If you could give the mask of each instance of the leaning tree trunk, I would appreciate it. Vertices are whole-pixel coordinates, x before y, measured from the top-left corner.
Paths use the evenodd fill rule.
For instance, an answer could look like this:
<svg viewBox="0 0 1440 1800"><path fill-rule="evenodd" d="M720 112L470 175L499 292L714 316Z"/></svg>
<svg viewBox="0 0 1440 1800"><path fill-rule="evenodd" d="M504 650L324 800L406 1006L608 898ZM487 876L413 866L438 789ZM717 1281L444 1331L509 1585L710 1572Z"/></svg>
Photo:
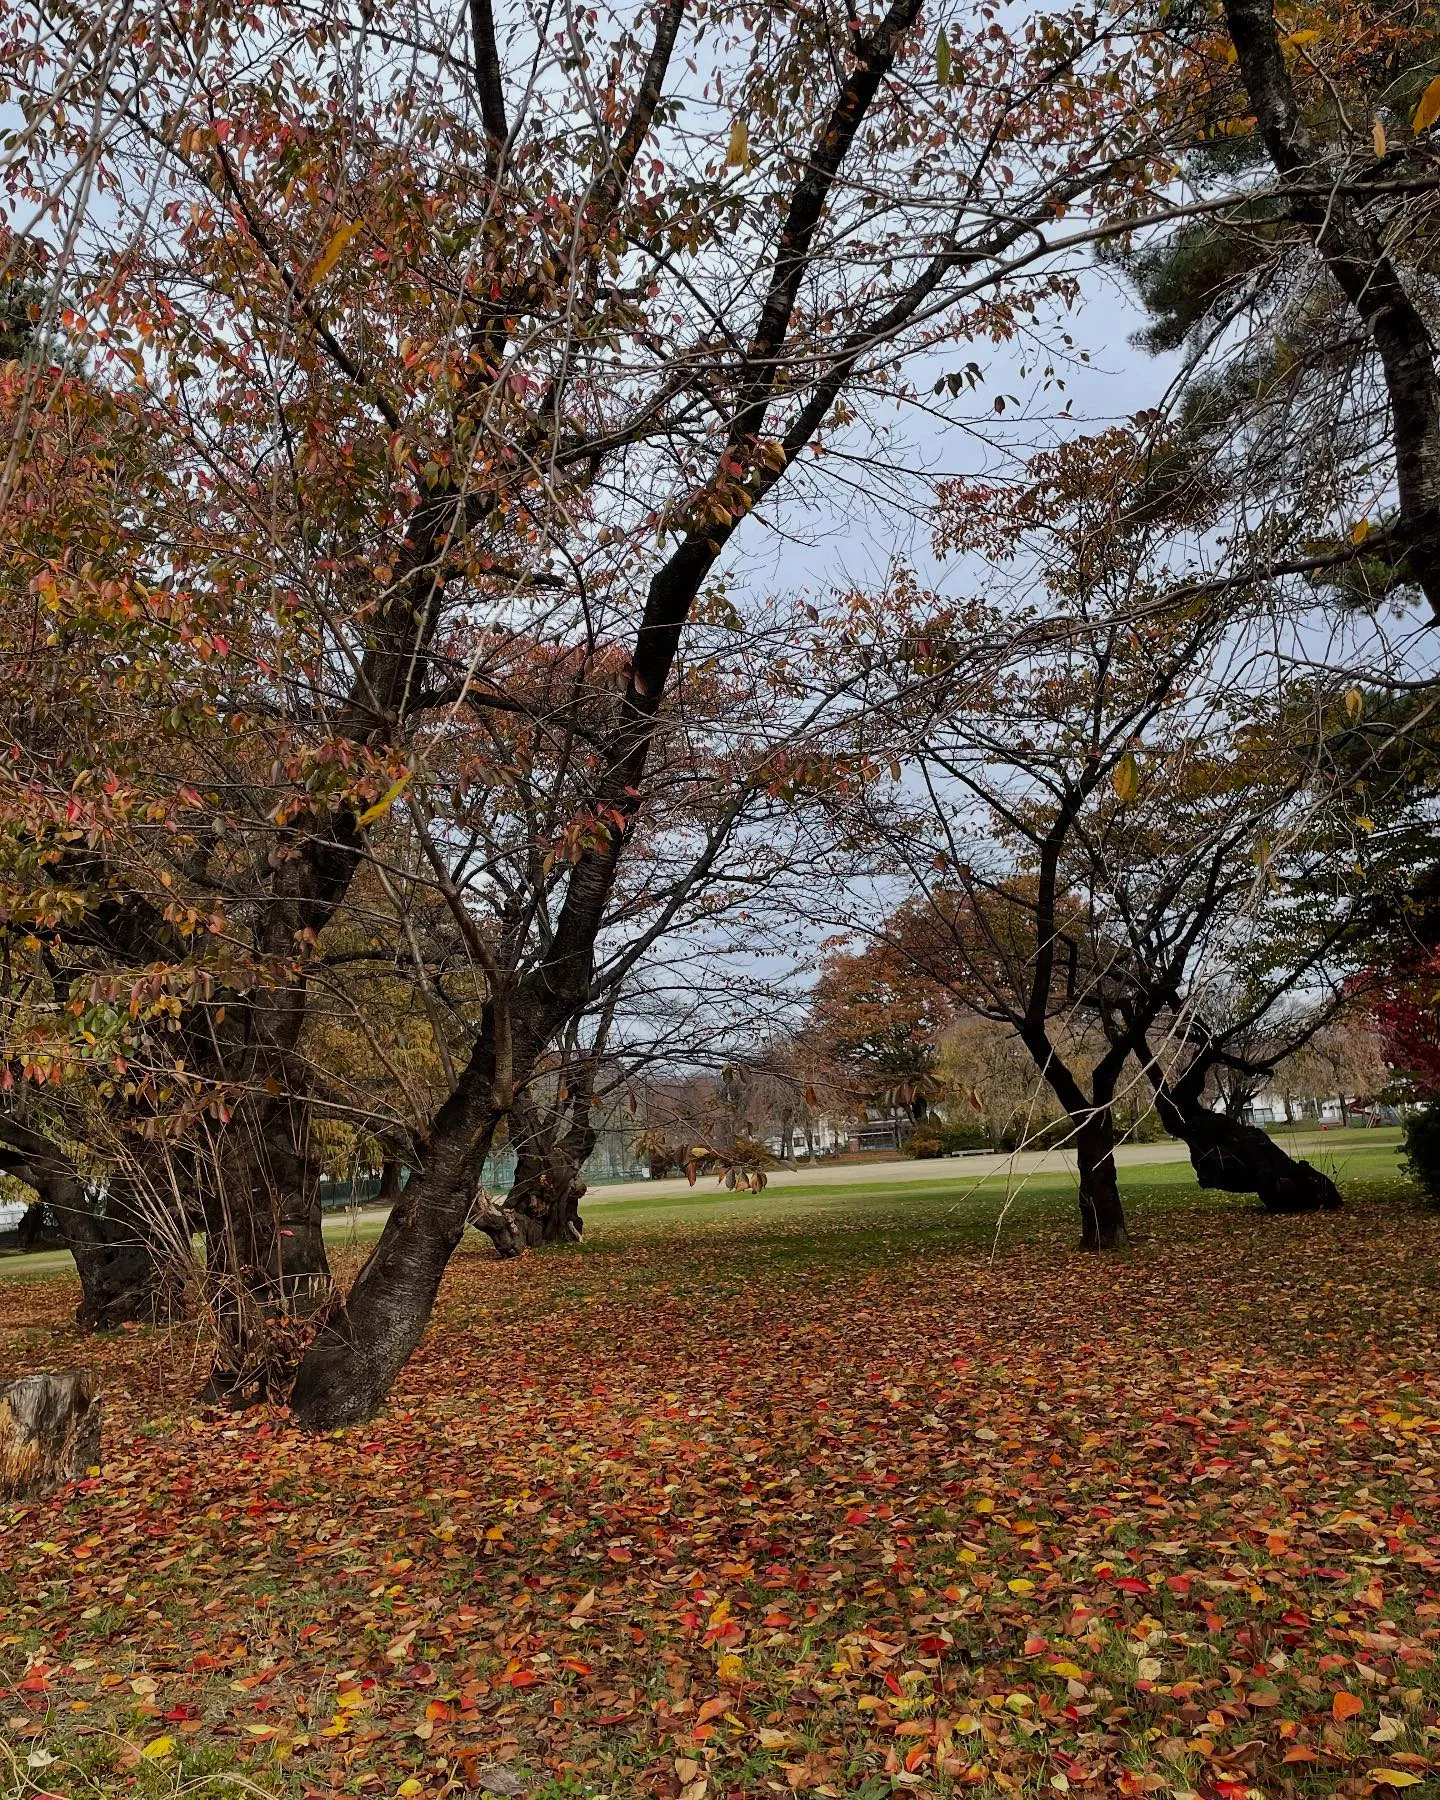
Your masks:
<svg viewBox="0 0 1440 1800"><path fill-rule="evenodd" d="M1114 1155L1114 1121L1109 1104L1097 1106L1077 1120L1076 1149L1079 1179L1079 1204L1082 1232L1082 1248L1095 1252L1120 1248L1129 1241Z"/></svg>
<svg viewBox="0 0 1440 1800"><path fill-rule="evenodd" d="M449 1260L464 1233L471 1200L499 1121L529 1080L540 1051L592 999L596 949L623 856L642 811L642 787L652 742L692 608L738 522L738 515L685 530L650 579L622 693L600 753L592 788L595 818L609 821L575 857L543 959L519 983L494 983L466 1069L431 1122L425 1168L392 1213L352 1290L311 1344L296 1376L290 1404L303 1425L316 1429L360 1422L376 1412L424 1332ZM792 192L759 320L745 356L750 369L720 468L737 456L747 461L781 383L786 363L777 353L788 335L834 183L921 12L920 0L895 0L883 21L855 41L853 62ZM669 8L654 41L640 109L626 134L639 144L650 126L674 48L681 9ZM785 465L813 435L854 372L841 354L814 401L802 407L785 442ZM444 565L440 550L456 515L444 508L418 567ZM750 492L758 500L784 472L756 465ZM408 684L417 650L409 644L394 653L393 663Z"/></svg>
<svg viewBox="0 0 1440 1800"><path fill-rule="evenodd" d="M1201 1186L1228 1192L1256 1195L1269 1213L1290 1214L1339 1209L1344 1202L1333 1180L1305 1160L1292 1159L1264 1130L1203 1106L1193 1081L1184 1080L1172 1087L1162 1081L1156 1087L1157 1110L1166 1129L1189 1147L1192 1166Z"/></svg>
<svg viewBox="0 0 1440 1800"><path fill-rule="evenodd" d="M293 1415L309 1430L331 1429L369 1419L383 1405L392 1384L423 1335L448 1262L463 1237L483 1168L504 1109L497 1089L494 1016L489 1007L469 1063L432 1122L424 1165L411 1179L344 1302L332 1308L301 1361L289 1395ZM534 1059L527 1042L512 1040L511 1057L517 1083L527 1078Z"/></svg>
<svg viewBox="0 0 1440 1800"><path fill-rule="evenodd" d="M578 1204L588 1189L580 1174L599 1137L591 1119L596 1060L592 1057L568 1068L568 1098L551 1110L526 1094L517 1095L509 1114L509 1131L518 1161L504 1203L489 1202L483 1195L472 1208L470 1223L490 1237L499 1257L508 1258L544 1243L579 1243L585 1231Z"/></svg>

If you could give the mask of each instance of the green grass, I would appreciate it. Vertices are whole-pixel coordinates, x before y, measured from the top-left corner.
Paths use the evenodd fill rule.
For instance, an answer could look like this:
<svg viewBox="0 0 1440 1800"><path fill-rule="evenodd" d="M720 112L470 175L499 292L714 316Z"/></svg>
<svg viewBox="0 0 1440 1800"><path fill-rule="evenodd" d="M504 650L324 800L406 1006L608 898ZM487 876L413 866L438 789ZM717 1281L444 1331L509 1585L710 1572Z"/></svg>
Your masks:
<svg viewBox="0 0 1440 1800"><path fill-rule="evenodd" d="M879 1234L920 1232L978 1242L1001 1235L1002 1241L1022 1241L1065 1217L1074 1204L1074 1177L1062 1170L981 1175L969 1159L955 1157L924 1165L876 1163L873 1181L796 1179L783 1173L761 1195L729 1192L708 1177L687 1190L670 1181L651 1192L612 1200L597 1186L584 1209L588 1245L622 1235L664 1236L678 1229L757 1222L777 1225L870 1222ZM1400 1132L1394 1129L1315 1131L1294 1126L1274 1134L1290 1155L1308 1158L1345 1185L1399 1179ZM1174 1159L1175 1145L1150 1146L1173 1160L1122 1164L1118 1177L1133 1231L1143 1233L1152 1217L1178 1206L1250 1204L1241 1196L1202 1197L1188 1162ZM0 1257L0 1281L60 1275L72 1267L68 1251L54 1249ZM332 1246L367 1245L377 1238L385 1221L378 1211L337 1215L325 1219L325 1237Z"/></svg>

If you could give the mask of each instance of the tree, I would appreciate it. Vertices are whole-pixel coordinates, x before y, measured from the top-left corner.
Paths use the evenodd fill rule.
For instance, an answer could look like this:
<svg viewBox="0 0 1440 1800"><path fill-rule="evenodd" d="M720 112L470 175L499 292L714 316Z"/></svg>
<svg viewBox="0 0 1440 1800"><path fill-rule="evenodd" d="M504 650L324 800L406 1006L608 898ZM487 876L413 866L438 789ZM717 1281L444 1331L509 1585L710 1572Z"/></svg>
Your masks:
<svg viewBox="0 0 1440 1800"><path fill-rule="evenodd" d="M854 954L832 954L823 967L811 996L810 1028L846 1085L852 1111L877 1110L888 1116L897 1149L910 1122L924 1115L934 1091L934 1074L942 1037L954 1015L945 988L914 967L905 953L882 941Z"/></svg>
<svg viewBox="0 0 1440 1800"><path fill-rule="evenodd" d="M1177 163L1202 203L1178 224L1111 249L1129 269L1152 319L1141 339L1157 350L1183 350L1186 369L1173 397L1207 438L1216 463L1246 481L1252 510L1233 546L1232 580L1303 570L1347 604L1370 611L1418 586L1433 608L1440 597L1436 558L1440 537L1440 401L1430 343L1434 266L1434 24L1426 9L1384 0L1340 9L1308 8L1300 21L1278 25L1273 0L1198 0L1155 8L1155 23L1175 45L1175 77L1156 102Z"/></svg>
<svg viewBox="0 0 1440 1800"><path fill-rule="evenodd" d="M1021 1150L1048 1135L1048 1129L1062 1122L1066 1117L1018 1035L1004 1024L981 1015L964 1015L944 1033L935 1072L951 1104L951 1118L973 1118L982 1124L993 1151ZM1078 1047L1065 1043L1061 1052L1068 1063L1085 1060Z"/></svg>
<svg viewBox="0 0 1440 1800"><path fill-rule="evenodd" d="M1225 0L1224 12L1239 72L1290 218L1303 229L1363 329L1379 361L1391 414L1393 476L1398 506L1392 542L1440 618L1440 396L1429 329L1391 248L1396 223L1391 180L1426 162L1423 150L1401 144L1392 157L1385 123L1370 131L1368 143L1354 131L1347 144L1337 133L1328 144L1318 141L1307 125L1287 64L1272 0ZM1425 129L1425 115L1417 111L1420 132ZM1365 191L1373 185L1382 191L1373 197Z"/></svg>
<svg viewBox="0 0 1440 1800"><path fill-rule="evenodd" d="M48 70L65 68L64 128L30 137L16 179L66 197L73 169L104 161L107 206L73 222L65 329L102 372L148 458L124 494L111 592L94 580L86 535L115 521L112 507L51 550L29 540L18 581L59 621L66 693L116 679L123 702L102 724L46 699L56 749L6 796L21 856L40 848L47 924L50 1052L106 1082L200 1196L225 1328L218 1389L285 1392L306 1424L327 1428L373 1413L421 1335L491 1142L555 1042L668 929L708 878L738 809L722 802L663 883L625 875L667 818L681 843L694 681L725 649L737 616L718 579L722 557L753 511L780 506L787 471L857 428L867 396L904 396L907 360L957 336L1005 336L1073 285L1064 250L1034 247L1081 195L1103 208L1144 188L1125 92L1146 85L1137 60L1077 12L1013 40L982 15L952 24L943 71L911 0L858 17L666 4L590 36L522 17L504 34L482 6L460 51L403 7L301 20L271 7L117 26L50 20L57 55L34 66L27 100L49 117ZM331 1292L317 1225L316 1113L344 1111L318 1021L348 1007L365 963L405 973L434 1019L441 1092L416 1141L416 1173L344 1301ZM323 1319L298 1370L268 1320L323 1301ZM449 915L431 944L411 942L404 925L422 885ZM758 724L755 687L737 676L731 708ZM766 793L763 747L738 785L741 796Z"/></svg>
<svg viewBox="0 0 1440 1800"><path fill-rule="evenodd" d="M907 722L915 772L909 790L876 784L851 835L878 848L877 876L902 877L913 896L889 917L885 940L962 1005L1016 1032L1071 1120L1079 1163L1082 1243L1106 1249L1126 1233L1113 1160L1116 1103L1127 1080L1150 1081L1164 1126L1190 1144L1200 1177L1287 1210L1339 1202L1332 1183L1202 1101L1212 1070L1239 1066L1244 1038L1290 1009L1298 986L1318 983L1339 998L1355 892L1333 869L1337 830L1362 837L1318 746L1342 729L1340 695L1292 694L1271 649L1283 595L1253 593L1248 621L1233 588L1183 564L1201 557L1229 502L1225 485L1194 460L1190 440L1151 421L1038 456L1019 489L957 484L941 498L945 546L992 556L996 573L986 600L945 603L898 583L899 624L889 651L866 642L866 657L887 655L892 709ZM1075 1055L1090 1026L1102 1035L1104 1051L1092 1060ZM1218 991L1241 999L1222 1027L1213 1003ZM1009 602L1000 583L1009 570L1023 597ZM1310 1014L1298 1038L1284 1039L1283 1055L1317 1028Z"/></svg>

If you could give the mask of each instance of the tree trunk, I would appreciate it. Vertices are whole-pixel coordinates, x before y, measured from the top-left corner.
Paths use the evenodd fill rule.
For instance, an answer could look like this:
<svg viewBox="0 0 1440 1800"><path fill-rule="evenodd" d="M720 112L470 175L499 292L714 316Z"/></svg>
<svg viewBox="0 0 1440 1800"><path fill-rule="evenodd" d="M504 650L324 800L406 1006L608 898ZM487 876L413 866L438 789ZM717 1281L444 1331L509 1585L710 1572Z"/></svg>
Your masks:
<svg viewBox="0 0 1440 1800"><path fill-rule="evenodd" d="M318 1168L308 1150L308 1106L300 1095L257 1107L249 1120L232 1117L209 1180L205 1166L199 1165L206 1244L205 1290L216 1339L215 1361L203 1398L241 1406L281 1396L288 1387L294 1364L294 1326L329 1297L330 1279L322 1229Z"/></svg>
<svg viewBox="0 0 1440 1800"><path fill-rule="evenodd" d="M152 1223L114 1194L102 1215L82 1211L57 1213L64 1239L74 1258L83 1291L75 1318L84 1329L108 1330L132 1323L162 1323L188 1312L190 1247L183 1223L176 1228L176 1244L159 1249Z"/></svg>
<svg viewBox="0 0 1440 1800"><path fill-rule="evenodd" d="M31 1374L0 1388L0 1499L22 1499L42 1496L67 1480L79 1479L100 1462L102 1408L92 1378L86 1372L72 1371L55 1374Z"/></svg>
<svg viewBox="0 0 1440 1800"><path fill-rule="evenodd" d="M1114 1127L1112 1111L1108 1104L1097 1106L1077 1122L1076 1149L1079 1179L1079 1203L1083 1248L1092 1251L1113 1250L1129 1242L1114 1156Z"/></svg>
<svg viewBox="0 0 1440 1800"><path fill-rule="evenodd" d="M398 1158L388 1157L382 1162L380 1187L377 1199L378 1203L393 1203L398 1200L402 1191L402 1182L403 1166Z"/></svg>
<svg viewBox="0 0 1440 1800"><path fill-rule="evenodd" d="M584 1233L578 1205L587 1189L579 1171L593 1150L596 1134L589 1122L591 1088L581 1078L567 1108L559 1104L552 1112L527 1096L518 1096L510 1114L510 1128L518 1162L505 1205L514 1218L527 1247L547 1243L579 1242Z"/></svg>
<svg viewBox="0 0 1440 1800"><path fill-rule="evenodd" d="M1114 1087L1126 1053L1113 1047L1092 1074L1089 1094L1054 1050L1042 1028L1022 1037L1038 1068L1075 1127L1082 1249L1098 1252L1120 1248L1129 1241L1114 1157Z"/></svg>
<svg viewBox="0 0 1440 1800"><path fill-rule="evenodd" d="M1285 1214L1339 1209L1344 1202L1334 1181L1307 1161L1292 1159L1263 1129L1208 1109L1199 1101L1197 1080L1183 1079L1173 1087L1161 1081L1156 1087L1157 1110L1167 1130L1188 1145L1193 1169L1202 1186L1227 1192L1255 1194L1268 1212Z"/></svg>
<svg viewBox="0 0 1440 1800"><path fill-rule="evenodd" d="M72 1160L40 1131L17 1119L0 1118L0 1167L35 1190L55 1218L64 1243L74 1259L83 1294L75 1318L84 1329L113 1329L129 1323L149 1323L178 1316L185 1310L189 1271L189 1241L182 1222L172 1234L174 1243L161 1242L165 1234L128 1191L122 1179L114 1176L102 1202L93 1201L89 1185Z"/></svg>
<svg viewBox="0 0 1440 1800"><path fill-rule="evenodd" d="M482 1185L473 1201L467 1219L467 1225L489 1237L498 1259L509 1260L524 1256L528 1243L517 1218L506 1205L488 1193Z"/></svg>
<svg viewBox="0 0 1440 1800"><path fill-rule="evenodd" d="M414 1174L344 1302L332 1308L300 1363L290 1394L290 1407L301 1424L312 1430L333 1429L373 1417L424 1333L448 1261L463 1236L486 1158L504 1110L497 1090L494 1021L488 1011L469 1063L432 1123L424 1166ZM528 1076L534 1058L525 1044L511 1043L516 1082Z"/></svg>
<svg viewBox="0 0 1440 1800"><path fill-rule="evenodd" d="M796 1163L793 1146L794 1142L794 1111L783 1111L781 1117L780 1144L780 1158L787 1165L793 1167Z"/></svg>

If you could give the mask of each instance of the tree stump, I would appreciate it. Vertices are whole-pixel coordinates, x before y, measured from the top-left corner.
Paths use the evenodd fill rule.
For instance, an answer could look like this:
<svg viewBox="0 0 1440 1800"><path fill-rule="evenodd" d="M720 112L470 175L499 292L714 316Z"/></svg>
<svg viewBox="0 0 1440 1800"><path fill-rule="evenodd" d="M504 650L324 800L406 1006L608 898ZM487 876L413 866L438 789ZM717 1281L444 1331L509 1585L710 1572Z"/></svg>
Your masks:
<svg viewBox="0 0 1440 1800"><path fill-rule="evenodd" d="M0 1388L0 1498L21 1499L41 1496L67 1480L79 1479L100 1461L102 1407L93 1377L88 1371L31 1374Z"/></svg>

